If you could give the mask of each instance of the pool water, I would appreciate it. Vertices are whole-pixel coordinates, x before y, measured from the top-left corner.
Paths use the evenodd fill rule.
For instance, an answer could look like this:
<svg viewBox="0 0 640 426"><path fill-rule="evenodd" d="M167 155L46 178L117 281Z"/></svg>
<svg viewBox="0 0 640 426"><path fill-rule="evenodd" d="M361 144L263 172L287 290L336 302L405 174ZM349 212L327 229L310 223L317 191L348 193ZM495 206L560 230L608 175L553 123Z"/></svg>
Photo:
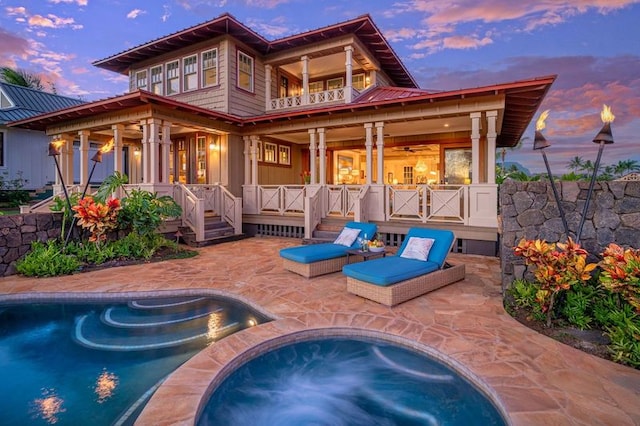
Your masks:
<svg viewBox="0 0 640 426"><path fill-rule="evenodd" d="M264 322L265 318L248 308L230 301L208 298L193 297L178 299L153 299L117 304L26 304L0 307L0 414L0 424L15 425L44 425L48 424L69 425L123 425L132 424L148 399L166 376L206 346L235 331Z"/></svg>
<svg viewBox="0 0 640 426"><path fill-rule="evenodd" d="M448 366L424 354L400 346L362 338L335 337L318 339L290 344L265 353L245 363L228 376L213 392L198 420L198 426L215 425L283 426L288 425L404 425L503 425L507 423L489 398L470 382Z"/></svg>

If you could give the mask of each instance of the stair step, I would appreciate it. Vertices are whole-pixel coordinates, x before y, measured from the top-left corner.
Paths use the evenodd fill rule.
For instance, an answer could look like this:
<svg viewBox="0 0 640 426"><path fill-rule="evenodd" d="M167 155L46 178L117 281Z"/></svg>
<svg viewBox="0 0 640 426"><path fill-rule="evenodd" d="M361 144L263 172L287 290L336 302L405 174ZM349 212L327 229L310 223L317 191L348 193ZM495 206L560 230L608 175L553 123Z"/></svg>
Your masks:
<svg viewBox="0 0 640 426"><path fill-rule="evenodd" d="M340 232L341 231L337 231L317 230L317 229L312 233L313 238L318 239L330 239L335 240L338 236Z"/></svg>

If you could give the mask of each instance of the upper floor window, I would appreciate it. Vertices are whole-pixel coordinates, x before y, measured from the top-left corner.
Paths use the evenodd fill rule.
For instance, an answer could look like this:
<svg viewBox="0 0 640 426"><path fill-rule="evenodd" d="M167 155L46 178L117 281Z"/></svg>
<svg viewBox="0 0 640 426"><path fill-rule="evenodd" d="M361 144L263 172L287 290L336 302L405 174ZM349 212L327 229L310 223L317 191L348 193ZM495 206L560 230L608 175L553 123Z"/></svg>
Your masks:
<svg viewBox="0 0 640 426"><path fill-rule="evenodd" d="M238 87L248 91L253 92L254 88L254 59L250 56L242 52L238 51Z"/></svg>
<svg viewBox="0 0 640 426"><path fill-rule="evenodd" d="M309 85L309 93L315 93L322 92L324 89L323 82L321 81L317 81L315 82L310 82Z"/></svg>
<svg viewBox="0 0 640 426"><path fill-rule="evenodd" d="M163 94L163 72L162 65L154 67L150 70L151 87L151 91L156 94L161 95Z"/></svg>
<svg viewBox="0 0 640 426"><path fill-rule="evenodd" d="M0 109L4 109L12 107L13 105L7 96L1 90L0 93Z"/></svg>
<svg viewBox="0 0 640 426"><path fill-rule="evenodd" d="M217 61L217 49L213 49L202 53L202 87L206 87L216 85L218 82L217 70L218 66Z"/></svg>
<svg viewBox="0 0 640 426"><path fill-rule="evenodd" d="M147 88L147 70L142 70L144 71L140 71L136 72L135 88L137 89L141 89L146 90Z"/></svg>
<svg viewBox="0 0 640 426"><path fill-rule="evenodd" d="M340 78L335 78L327 80L327 90L332 90L342 88L344 85L344 81L342 77L338 77Z"/></svg>
<svg viewBox="0 0 640 426"><path fill-rule="evenodd" d="M179 92L179 81L180 83L179 76L180 73L179 68L179 61L175 61L171 62L166 65L166 73L167 87L166 94L171 95Z"/></svg>
<svg viewBox="0 0 640 426"><path fill-rule="evenodd" d="M352 76L352 87L357 90L363 90L365 87L366 82L365 81L365 74L363 73L361 74L357 74Z"/></svg>
<svg viewBox="0 0 640 426"><path fill-rule="evenodd" d="M197 89L198 80L197 79L197 55L192 55L194 56L187 57L183 59L183 90L186 91Z"/></svg>

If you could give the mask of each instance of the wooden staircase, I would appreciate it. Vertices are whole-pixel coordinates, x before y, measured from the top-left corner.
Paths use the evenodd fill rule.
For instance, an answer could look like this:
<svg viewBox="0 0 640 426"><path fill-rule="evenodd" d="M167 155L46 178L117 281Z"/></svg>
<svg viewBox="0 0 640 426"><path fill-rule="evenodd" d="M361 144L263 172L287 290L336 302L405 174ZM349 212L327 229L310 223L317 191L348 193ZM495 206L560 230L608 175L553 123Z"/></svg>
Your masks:
<svg viewBox="0 0 640 426"><path fill-rule="evenodd" d="M332 242L336 239L347 222L347 219L329 218L323 218L321 222L312 233L312 238L306 238L301 242L304 244L312 244Z"/></svg>
<svg viewBox="0 0 640 426"><path fill-rule="evenodd" d="M181 226L177 227L181 234L181 240L186 244L193 247L201 247L226 242L239 240L248 237L244 234L235 234L234 228L225 221L222 220L220 216L210 212L205 212L205 235L203 241L196 241L196 235L190 228Z"/></svg>

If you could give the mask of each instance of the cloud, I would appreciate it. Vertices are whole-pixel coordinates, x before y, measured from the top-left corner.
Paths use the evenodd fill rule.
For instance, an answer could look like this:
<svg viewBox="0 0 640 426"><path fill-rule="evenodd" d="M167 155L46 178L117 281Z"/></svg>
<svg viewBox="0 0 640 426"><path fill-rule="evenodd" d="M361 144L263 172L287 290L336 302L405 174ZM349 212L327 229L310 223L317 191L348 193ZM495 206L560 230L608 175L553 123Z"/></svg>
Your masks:
<svg viewBox="0 0 640 426"><path fill-rule="evenodd" d="M13 16L17 22L23 23L27 23L29 27L42 28L51 28L55 29L60 28L69 27L75 30L84 28L81 24L77 24L73 18L63 18L53 14L48 14L45 16L38 14L30 15L25 7L6 7L5 10L8 16Z"/></svg>
<svg viewBox="0 0 640 426"><path fill-rule="evenodd" d="M163 5L163 13L161 17L162 22L166 22L169 18L171 15L171 10L169 5Z"/></svg>
<svg viewBox="0 0 640 426"><path fill-rule="evenodd" d="M15 60L11 57L24 57L27 55L30 48L30 44L28 40L11 33L7 32L0 27L0 63L8 65L15 64Z"/></svg>
<svg viewBox="0 0 640 426"><path fill-rule="evenodd" d="M139 9L133 9L126 15L127 19L136 19L139 15L147 13L146 11Z"/></svg>
<svg viewBox="0 0 640 426"><path fill-rule="evenodd" d="M46 0L50 3L57 4L64 3L68 4L71 3L75 3L79 6L87 6L88 4L88 0Z"/></svg>

